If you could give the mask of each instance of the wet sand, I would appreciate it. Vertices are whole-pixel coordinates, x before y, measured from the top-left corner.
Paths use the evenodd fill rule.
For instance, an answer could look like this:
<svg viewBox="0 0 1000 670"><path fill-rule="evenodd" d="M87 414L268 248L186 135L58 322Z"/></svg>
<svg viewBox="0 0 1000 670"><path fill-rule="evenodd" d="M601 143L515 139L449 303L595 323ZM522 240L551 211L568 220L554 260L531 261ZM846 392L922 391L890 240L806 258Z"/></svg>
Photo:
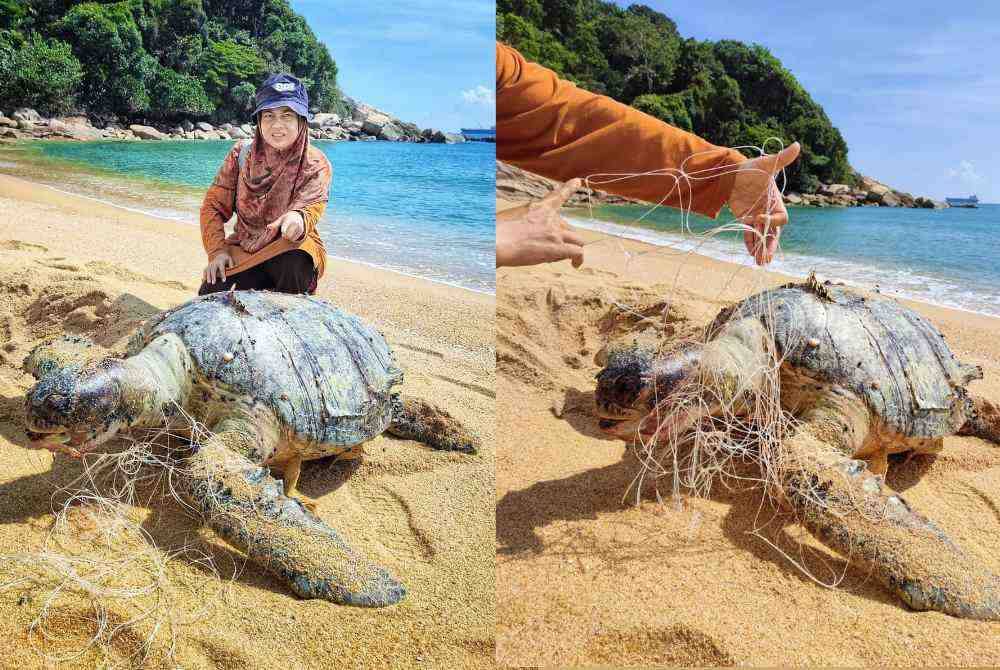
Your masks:
<svg viewBox="0 0 1000 670"><path fill-rule="evenodd" d="M318 514L360 550L382 562L410 591L404 603L388 609L362 609L297 599L280 583L199 525L171 501L158 498L128 508L127 515L151 535L162 557L188 544L209 554L224 578L221 582L193 561L180 556L168 562L166 578L177 590L166 606L173 617L176 649L167 655L168 631L159 631L150 650L150 667L214 668L445 667L492 667L494 663L495 578L494 563L494 297L333 259L317 293L383 330L406 373L404 391L434 400L482 436L483 452L475 456L434 452L420 444L388 437L374 439L356 469L324 459L304 464L300 490L319 501ZM39 550L52 527L52 492L80 474L80 462L25 448L22 396L34 381L21 370L21 362L34 345L53 334L80 333L115 351L145 317L193 297L205 262L197 226L148 217L0 175L0 555ZM47 629L62 639L45 641L28 627L39 614L48 591L39 585L24 584L0 593L0 636L5 640L0 667L43 667L42 651L61 655L84 647L97 628L87 598L70 593L55 600ZM121 664L141 650L150 624L130 625L61 668ZM108 622L123 623L135 613L126 603L108 602ZM81 551L71 531L65 552Z"/></svg>
<svg viewBox="0 0 1000 670"><path fill-rule="evenodd" d="M756 291L790 281L788 277L581 230L587 242L585 267L575 271L568 262L498 271L497 342L497 549L498 661L505 666L671 665L838 666L997 665L1000 661L1000 624L961 620L943 614L911 612L864 571L818 543L789 517L761 507L761 490L714 486L708 498L670 499L670 482L661 481L662 503L648 487L639 504L621 500L640 467L623 442L602 434L593 415L594 355L613 333L629 329L629 318L613 305L625 305L655 318L670 303L670 320L658 336L667 339L696 335L721 308ZM949 437L941 454L891 462L887 483L904 494L909 503L945 529L953 539L987 557L995 574L1000 572L1000 447L971 437ZM1000 319L911 302L907 303L938 326L962 361L982 365L986 379L971 384L970 391L1000 402ZM837 589L820 586L750 531L769 521L762 534L821 579L844 575Z"/></svg>

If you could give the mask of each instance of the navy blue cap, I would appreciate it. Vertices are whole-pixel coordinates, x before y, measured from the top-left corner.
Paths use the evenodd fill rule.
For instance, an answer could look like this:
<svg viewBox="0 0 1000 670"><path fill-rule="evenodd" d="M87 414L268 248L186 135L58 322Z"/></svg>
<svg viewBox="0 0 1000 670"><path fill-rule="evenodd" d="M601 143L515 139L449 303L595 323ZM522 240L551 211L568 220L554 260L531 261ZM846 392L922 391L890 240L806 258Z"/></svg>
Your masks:
<svg viewBox="0 0 1000 670"><path fill-rule="evenodd" d="M308 109L309 105L307 92L301 81L292 75L283 73L270 75L257 91L255 101L255 109L252 116L256 118L258 113L264 110L285 106L291 109L308 120L313 119Z"/></svg>

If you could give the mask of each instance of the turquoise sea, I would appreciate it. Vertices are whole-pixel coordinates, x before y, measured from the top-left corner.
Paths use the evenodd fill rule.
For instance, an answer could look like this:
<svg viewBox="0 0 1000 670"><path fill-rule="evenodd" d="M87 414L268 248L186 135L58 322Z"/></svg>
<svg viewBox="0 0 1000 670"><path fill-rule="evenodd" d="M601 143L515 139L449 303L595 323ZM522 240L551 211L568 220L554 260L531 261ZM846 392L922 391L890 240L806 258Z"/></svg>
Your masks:
<svg viewBox="0 0 1000 670"><path fill-rule="evenodd" d="M992 315L1000 316L1000 205L981 205L978 209L836 208L789 208L790 221L781 238L781 253L770 269L803 277L814 269L819 277L870 289L877 287L884 293ZM673 248L691 249L716 258L753 265L745 251L740 233L705 234L733 217L726 208L716 221L692 214L686 227L679 212L660 207L638 222L649 207L631 206L597 207L592 212L577 209L569 218L577 225Z"/></svg>
<svg viewBox="0 0 1000 670"><path fill-rule="evenodd" d="M319 226L328 254L478 291L495 293L494 200L495 145L477 142L451 145L374 142L343 142L317 141L313 144L325 152L334 168L329 207ZM37 142L20 144L17 151L4 151L0 161L0 171L76 193L196 226L202 198L232 142L221 141L109 142Z"/></svg>

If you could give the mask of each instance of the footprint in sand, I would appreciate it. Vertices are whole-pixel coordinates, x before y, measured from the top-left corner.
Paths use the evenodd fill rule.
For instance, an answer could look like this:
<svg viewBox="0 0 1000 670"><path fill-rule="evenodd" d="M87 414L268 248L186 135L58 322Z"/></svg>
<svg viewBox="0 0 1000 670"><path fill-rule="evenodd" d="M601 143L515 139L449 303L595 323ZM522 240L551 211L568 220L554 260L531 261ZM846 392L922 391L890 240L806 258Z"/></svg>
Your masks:
<svg viewBox="0 0 1000 670"><path fill-rule="evenodd" d="M0 242L0 249L16 251L24 251L28 250L32 251L49 252L48 248L38 244L28 243L17 240L4 240Z"/></svg>
<svg viewBox="0 0 1000 670"><path fill-rule="evenodd" d="M395 555L408 556L416 560L427 561L431 560L437 552L424 531L416 525L411 509L405 499L395 492L385 487L381 487L375 490L355 493L365 508L373 512L372 518L378 520L383 531L378 534L382 544ZM401 533L396 529L405 529Z"/></svg>
<svg viewBox="0 0 1000 670"><path fill-rule="evenodd" d="M49 259L36 260L35 262L45 267L72 272L79 272L82 270L79 266L64 262L65 258L47 258Z"/></svg>
<svg viewBox="0 0 1000 670"><path fill-rule="evenodd" d="M588 646L589 662L619 666L655 666L715 667L736 665L735 659L712 638L704 633L684 625L676 625L671 627L658 629L614 631L595 637Z"/></svg>

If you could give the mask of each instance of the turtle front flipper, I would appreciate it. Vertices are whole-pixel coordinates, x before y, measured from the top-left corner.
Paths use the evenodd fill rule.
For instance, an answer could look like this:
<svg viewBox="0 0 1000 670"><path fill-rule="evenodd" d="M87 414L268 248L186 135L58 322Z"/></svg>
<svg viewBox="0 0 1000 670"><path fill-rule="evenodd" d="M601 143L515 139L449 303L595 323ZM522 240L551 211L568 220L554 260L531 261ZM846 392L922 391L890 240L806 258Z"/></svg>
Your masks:
<svg viewBox="0 0 1000 670"><path fill-rule="evenodd" d="M476 454L480 447L480 439L446 411L427 401L407 395L396 396L392 399L393 405L392 420L386 431L400 438L420 441L437 450L456 451L469 454Z"/></svg>
<svg viewBox="0 0 1000 670"><path fill-rule="evenodd" d="M983 398L974 396L970 399L972 407L971 415L959 431L958 435L968 435L977 437L1000 445L1000 406Z"/></svg>
<svg viewBox="0 0 1000 670"><path fill-rule="evenodd" d="M377 607L395 604L405 596L405 588L389 575L386 570L361 556L350 547L339 534L293 499L284 495L282 483L270 476L266 468L258 466L243 454L253 453L251 430L235 430L230 427L208 439L195 450L187 469L186 496L201 512L209 526L229 542L247 553L248 557L284 580L297 595L304 598L319 598L346 605Z"/></svg>
<svg viewBox="0 0 1000 670"><path fill-rule="evenodd" d="M797 511L801 521L825 543L855 562L859 561L914 610L936 610L958 617L985 620L1000 620L1000 578L956 545L939 527L911 508L901 496L884 485L882 478L871 473L863 462L852 458L867 437L871 417L865 405L853 395L832 393L819 399L814 408L804 416L805 422L786 443L783 485L785 497Z"/></svg>

